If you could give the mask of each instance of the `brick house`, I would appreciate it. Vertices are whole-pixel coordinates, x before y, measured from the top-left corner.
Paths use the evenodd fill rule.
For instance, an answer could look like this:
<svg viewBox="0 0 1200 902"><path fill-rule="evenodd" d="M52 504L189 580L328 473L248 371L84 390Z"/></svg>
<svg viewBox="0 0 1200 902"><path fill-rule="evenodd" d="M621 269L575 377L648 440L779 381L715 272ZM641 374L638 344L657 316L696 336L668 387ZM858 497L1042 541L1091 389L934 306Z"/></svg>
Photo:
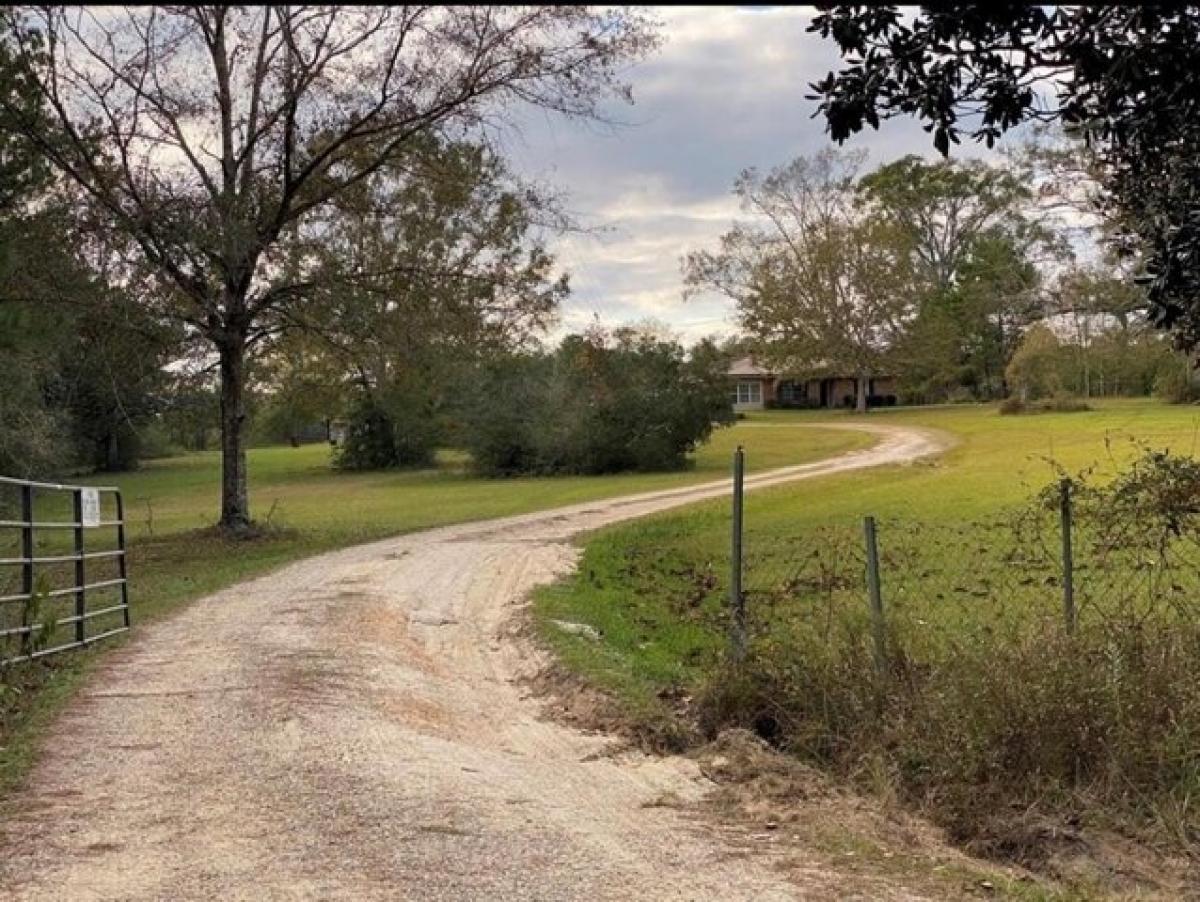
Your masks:
<svg viewBox="0 0 1200 902"><path fill-rule="evenodd" d="M856 379L851 376L832 375L809 378L787 376L762 367L751 356L734 360L728 371L735 411L763 409L767 407L802 408L835 408L853 406L856 393ZM882 404L889 406L896 403L896 380L893 375L870 378L868 396L877 399L875 406Z"/></svg>

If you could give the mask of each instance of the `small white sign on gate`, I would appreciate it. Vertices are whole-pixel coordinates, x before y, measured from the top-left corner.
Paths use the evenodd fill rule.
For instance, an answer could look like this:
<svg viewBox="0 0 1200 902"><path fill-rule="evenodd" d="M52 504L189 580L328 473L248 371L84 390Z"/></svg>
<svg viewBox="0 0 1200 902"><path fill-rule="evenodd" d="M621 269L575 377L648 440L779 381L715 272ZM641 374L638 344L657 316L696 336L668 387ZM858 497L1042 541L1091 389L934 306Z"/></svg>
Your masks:
<svg viewBox="0 0 1200 902"><path fill-rule="evenodd" d="M81 493L81 522L83 527L98 527L101 521L100 516L100 492L94 488L82 488Z"/></svg>

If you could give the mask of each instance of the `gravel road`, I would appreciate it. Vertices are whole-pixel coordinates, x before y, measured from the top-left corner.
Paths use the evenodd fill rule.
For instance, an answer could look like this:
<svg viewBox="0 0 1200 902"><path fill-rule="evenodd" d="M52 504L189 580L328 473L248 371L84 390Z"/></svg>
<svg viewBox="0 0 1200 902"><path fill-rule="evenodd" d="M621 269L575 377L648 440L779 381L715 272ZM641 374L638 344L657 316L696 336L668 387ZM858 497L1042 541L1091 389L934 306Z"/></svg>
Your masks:
<svg viewBox="0 0 1200 902"><path fill-rule="evenodd" d="M581 531L725 494L727 481L422 532L311 558L197 601L106 656L49 732L42 758L0 827L0 896L17 899L488 899L788 899L839 895L838 874L791 860L786 873L735 833L665 799L697 800L708 788L692 761L609 751L614 741L544 720L520 677L536 669L538 655L514 637L513 620L531 589L569 571L579 554L569 540ZM933 433L867 422L847 426L879 435L872 448L747 478L748 489L934 455L943 445Z"/></svg>

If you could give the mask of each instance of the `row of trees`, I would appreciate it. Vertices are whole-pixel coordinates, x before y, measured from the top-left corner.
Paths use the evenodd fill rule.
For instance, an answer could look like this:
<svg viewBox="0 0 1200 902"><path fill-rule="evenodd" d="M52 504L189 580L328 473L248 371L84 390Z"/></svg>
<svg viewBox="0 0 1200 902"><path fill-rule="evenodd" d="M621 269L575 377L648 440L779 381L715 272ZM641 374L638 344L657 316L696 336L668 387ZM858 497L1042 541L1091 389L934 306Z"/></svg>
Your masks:
<svg viewBox="0 0 1200 902"><path fill-rule="evenodd" d="M1095 214L1090 198L1058 190L1063 168L1087 169L1087 151L1080 144L1042 136L997 165L974 161L930 162L912 155L863 173L864 154L831 150L794 161L764 174L748 169L734 186L748 217L723 235L718 249L693 252L683 260L688 293L716 290L735 300L742 327L759 355L785 371L814 375L854 375L858 379L857 406L864 410L871 376L896 375L907 400L930 402L962 397L990 399L1009 395L1008 366L1031 325L1049 319L1078 350L1081 378L1068 380L1085 394L1145 392L1155 378L1128 370L1172 363L1167 348L1144 320L1145 297L1110 256L1099 263L1077 263L1080 246L1104 238L1110 224ZM1127 366L1112 359L1126 352L1141 357ZM1070 184L1090 184L1086 174Z"/></svg>
<svg viewBox="0 0 1200 902"><path fill-rule="evenodd" d="M0 128L0 385L0 473L23 475L52 472L74 463L102 469L120 469L139 453L138 425L161 410L171 377L162 368L181 341L178 330L146 314L136 290L121 285L99 261L98 246L71 217L69 207L56 192L54 174L21 136Z"/></svg>

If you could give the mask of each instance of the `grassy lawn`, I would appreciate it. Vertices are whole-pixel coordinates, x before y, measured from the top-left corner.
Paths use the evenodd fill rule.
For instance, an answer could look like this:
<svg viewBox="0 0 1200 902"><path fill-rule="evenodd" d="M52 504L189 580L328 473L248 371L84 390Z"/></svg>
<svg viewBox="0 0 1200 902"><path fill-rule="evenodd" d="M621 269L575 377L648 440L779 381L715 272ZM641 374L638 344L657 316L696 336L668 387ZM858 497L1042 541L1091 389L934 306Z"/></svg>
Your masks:
<svg viewBox="0 0 1200 902"><path fill-rule="evenodd" d="M936 461L842 474L749 494L745 504L748 587L758 579L779 576L799 558L804 536L815 530L841 527L857 541L860 519L868 513L887 520L951 527L1021 503L1056 476L1051 459L1073 472L1094 465L1102 475L1139 454L1141 445L1192 453L1200 436L1200 412L1194 407L1125 400L1098 403L1092 412L999 416L993 406L955 406L874 412L877 422L933 427L952 436L958 443ZM587 537L583 562L575 577L541 591L535 602L543 633L569 667L624 699L635 711L657 711L661 693L692 693L712 671L725 650L725 591L728 562L729 504L717 500L603 530ZM548 625L552 619L586 623L600 630L605 640L598 644ZM759 422L803 421L815 415L772 412Z"/></svg>
<svg viewBox="0 0 1200 902"><path fill-rule="evenodd" d="M683 473L487 480L470 475L460 454L444 452L439 468L414 472L346 473L331 469L326 445L257 448L249 453L251 497L255 517L279 528L266 538L231 545L205 528L214 524L218 511L219 461L215 452L149 462L137 473L97 477L95 482L120 486L125 500L130 546L131 602L135 627L177 608L182 603L310 554L410 531L469 520L503 516L629 493L719 479L728 473L733 447L743 443L756 470L810 461L871 444L871 437L851 432L791 427L792 421L763 414L721 431L695 455L694 467ZM70 653L10 673L0 695L0 793L11 788L27 770L34 757L40 732L109 643L83 653Z"/></svg>
<svg viewBox="0 0 1200 902"><path fill-rule="evenodd" d="M255 517L275 525L324 534L373 537L475 519L497 517L624 494L718 479L728 475L733 448L740 443L746 447L753 468L761 470L809 461L870 444L870 436L832 430L783 428L794 420L763 412L715 433L711 441L694 455L694 467L683 473L646 473L591 477L481 479L472 475L462 454L444 450L438 469L361 473L336 471L329 464L329 449L322 444L250 450L251 491ZM133 537L162 536L212 525L218 514L219 459L214 452L149 462L140 472L103 479L123 489Z"/></svg>
<svg viewBox="0 0 1200 902"><path fill-rule="evenodd" d="M1189 679L1175 679L1197 665L1190 651L1200 628L1192 607L1199 569L1177 574L1181 620L1157 619L1142 626L1086 611L1084 626L1074 638L1062 630L1056 518L1046 564L1012 562L996 544L1004 528L984 524L1025 503L1058 475L1052 460L1072 474L1091 467L1100 482L1149 448L1191 455L1199 450L1200 412L1194 407L1122 400L1077 413L999 416L994 407L960 406L876 412L876 421L936 428L957 442L936 461L847 473L751 493L746 497L746 586L753 641L747 669L727 668L729 502L709 502L601 530L584 537L582 565L571 578L539 591L534 603L540 631L568 668L617 697L644 739L662 744L688 744L701 733L730 725L752 727L799 755L854 780L886 772L889 789L919 807L976 851L1032 864L1044 843L1026 840L1019 817L987 819L988 811L1083 811L1090 827L1146 830L1149 838L1196 836L1189 800L1200 785L1189 753L1200 727ZM885 678L873 666L863 569L861 520L867 513L879 517L890 655ZM1145 591L1168 617L1172 610L1138 571L1082 571L1084 587L1112 576L1121 601ZM600 633L600 640L556 627L554 620L588 624Z"/></svg>

